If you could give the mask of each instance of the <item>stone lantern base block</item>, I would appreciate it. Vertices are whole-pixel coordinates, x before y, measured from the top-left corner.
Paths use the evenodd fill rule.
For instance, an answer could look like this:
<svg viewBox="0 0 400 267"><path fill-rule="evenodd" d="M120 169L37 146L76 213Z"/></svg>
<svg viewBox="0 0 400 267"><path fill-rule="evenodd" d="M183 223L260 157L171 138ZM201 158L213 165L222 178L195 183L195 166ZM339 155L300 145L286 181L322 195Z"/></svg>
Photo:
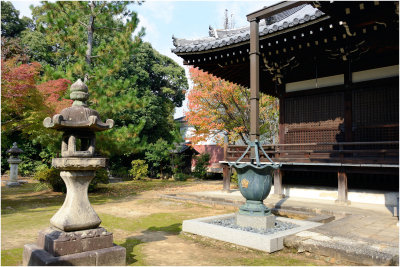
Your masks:
<svg viewBox="0 0 400 267"><path fill-rule="evenodd" d="M272 228L275 226L275 215L271 214L264 216L257 216L245 215L237 213L236 214L236 223L238 226L245 227L250 227L263 230L267 229Z"/></svg>
<svg viewBox="0 0 400 267"><path fill-rule="evenodd" d="M112 233L108 232L103 228L99 228L72 232L65 232L55 228L50 227L40 232L38 237L37 244L28 244L24 246L23 261L23 265L35 266L62 265L89 265L93 266L116 265L125 265L126 249L122 247L113 244L113 237Z"/></svg>
<svg viewBox="0 0 400 267"><path fill-rule="evenodd" d="M20 184L17 180L17 182L7 182L6 187L16 187L20 186Z"/></svg>
<svg viewBox="0 0 400 267"><path fill-rule="evenodd" d="M70 232L65 232L55 228L51 227L46 229L39 232L39 236L37 241L37 245L47 251L51 254L55 256L60 256L77 253L111 247L113 246L113 237L112 233L108 232L103 228L99 227L95 229L86 230Z"/></svg>
<svg viewBox="0 0 400 267"><path fill-rule="evenodd" d="M122 247L115 245L112 247L96 250L66 255L57 257L58 256L54 256L38 246L34 244L28 244L24 246L23 259L23 265L26 266L95 266L124 266L126 263L126 249Z"/></svg>

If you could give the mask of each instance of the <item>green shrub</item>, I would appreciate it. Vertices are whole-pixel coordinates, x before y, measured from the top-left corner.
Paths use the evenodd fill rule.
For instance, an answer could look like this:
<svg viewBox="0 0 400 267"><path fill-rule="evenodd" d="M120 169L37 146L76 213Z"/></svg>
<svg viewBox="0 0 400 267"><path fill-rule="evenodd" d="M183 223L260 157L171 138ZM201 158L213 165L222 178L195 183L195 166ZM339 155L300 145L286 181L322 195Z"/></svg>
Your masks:
<svg viewBox="0 0 400 267"><path fill-rule="evenodd" d="M125 180L130 180L131 178L130 179L129 169L126 167L122 166L118 166L118 168L111 169L110 172L112 176L112 177L123 178Z"/></svg>
<svg viewBox="0 0 400 267"><path fill-rule="evenodd" d="M48 184L54 192L66 192L66 187L63 181L60 176L60 170L58 170L54 168L49 168L45 165L40 165L37 169L37 170L34 176L34 179L39 181L39 182Z"/></svg>
<svg viewBox="0 0 400 267"><path fill-rule="evenodd" d="M89 185L88 192L94 192L97 188L98 183L107 184L109 183L109 179L107 169L103 168L96 171L96 174L94 178Z"/></svg>
<svg viewBox="0 0 400 267"><path fill-rule="evenodd" d="M233 185L238 186L238 175L235 169L233 168L232 168L231 183Z"/></svg>
<svg viewBox="0 0 400 267"><path fill-rule="evenodd" d="M148 166L144 160L133 160L131 163L132 167L130 171L129 169L129 174L130 174L133 180L140 180L146 177L147 177L148 170Z"/></svg>
<svg viewBox="0 0 400 267"><path fill-rule="evenodd" d="M183 173L178 173L174 174L174 180L177 181L186 181L188 179L188 175Z"/></svg>
<svg viewBox="0 0 400 267"><path fill-rule="evenodd" d="M205 154L201 154L196 157L196 165L194 171L194 176L201 179L205 178L207 174L207 168L209 164L210 156L208 153L203 153Z"/></svg>
<svg viewBox="0 0 400 267"><path fill-rule="evenodd" d="M61 192L66 193L66 187L64 182L60 176L60 170L53 168L49 168L45 165L41 165L37 167L36 172L34 176L34 179L42 183L49 185L52 190L56 192ZM98 183L103 183L107 184L109 181L106 169L98 169L94 178L89 185L88 191L91 192L95 191Z"/></svg>
<svg viewBox="0 0 400 267"><path fill-rule="evenodd" d="M148 144L145 153L145 158L149 166L150 174L152 177L167 178L171 172L171 155L170 151L173 146L166 141L161 138L156 141L156 143Z"/></svg>
<svg viewBox="0 0 400 267"><path fill-rule="evenodd" d="M184 155L178 154L172 154L172 158L171 162L172 166L172 172L175 174L181 174L184 172L185 166L185 160Z"/></svg>
<svg viewBox="0 0 400 267"><path fill-rule="evenodd" d="M35 161L22 156L19 158L23 161L18 165L18 169L19 175L23 177L30 176L34 175L36 168L42 165L42 162L40 161Z"/></svg>

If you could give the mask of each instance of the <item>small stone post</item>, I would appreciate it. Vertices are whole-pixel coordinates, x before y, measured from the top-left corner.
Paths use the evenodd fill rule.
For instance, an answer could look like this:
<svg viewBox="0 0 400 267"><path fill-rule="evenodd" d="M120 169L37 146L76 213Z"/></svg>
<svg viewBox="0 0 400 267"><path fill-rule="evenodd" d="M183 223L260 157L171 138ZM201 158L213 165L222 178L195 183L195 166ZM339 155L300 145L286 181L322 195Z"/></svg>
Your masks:
<svg viewBox="0 0 400 267"><path fill-rule="evenodd" d="M10 154L10 158L7 160L10 165L10 172L9 179L6 185L8 187L13 187L20 186L20 184L18 181L18 165L21 161L18 157L19 154L23 153L23 151L17 147L17 143L15 142L14 141L12 148L11 148L6 152Z"/></svg>

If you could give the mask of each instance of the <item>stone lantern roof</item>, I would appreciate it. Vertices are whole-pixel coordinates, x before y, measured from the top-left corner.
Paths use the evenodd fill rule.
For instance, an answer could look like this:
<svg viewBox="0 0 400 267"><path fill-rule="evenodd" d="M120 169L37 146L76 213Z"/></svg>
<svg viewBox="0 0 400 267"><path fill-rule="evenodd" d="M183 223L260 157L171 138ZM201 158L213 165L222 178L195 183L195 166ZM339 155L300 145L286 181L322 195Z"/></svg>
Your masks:
<svg viewBox="0 0 400 267"><path fill-rule="evenodd" d="M66 108L62 110L59 114L54 115L52 118L48 117L43 121L44 126L47 128L59 130L64 131L76 129L87 129L95 132L107 130L112 128L115 122L111 119L107 119L105 123L101 121L99 114L96 110L90 109L86 103L89 96L88 92L88 88L80 79L71 85L70 92L71 90L70 97L74 102L71 107Z"/></svg>
<svg viewBox="0 0 400 267"><path fill-rule="evenodd" d="M18 156L19 154L23 153L23 149L22 151L21 149L17 147L17 143L15 142L14 141L12 148L8 149L6 152L10 154L12 155L10 156Z"/></svg>

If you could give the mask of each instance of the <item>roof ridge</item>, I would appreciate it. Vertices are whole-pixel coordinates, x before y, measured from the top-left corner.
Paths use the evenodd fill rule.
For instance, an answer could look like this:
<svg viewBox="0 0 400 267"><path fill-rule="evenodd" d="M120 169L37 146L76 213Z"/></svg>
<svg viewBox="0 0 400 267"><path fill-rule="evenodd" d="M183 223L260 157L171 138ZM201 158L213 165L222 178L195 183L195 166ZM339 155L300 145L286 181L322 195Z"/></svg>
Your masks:
<svg viewBox="0 0 400 267"><path fill-rule="evenodd" d="M249 40L250 36L249 26L229 30L229 34L223 34L223 32L218 30L213 30L217 33L216 37L205 37L193 40L181 39L173 37L175 48L171 51L175 53L183 52L202 51L224 46ZM288 10L282 15L283 12L277 14L279 20L271 24L265 23L260 23L259 31L261 37L271 33L295 26L315 19L325 14L316 8L309 4L305 4Z"/></svg>

